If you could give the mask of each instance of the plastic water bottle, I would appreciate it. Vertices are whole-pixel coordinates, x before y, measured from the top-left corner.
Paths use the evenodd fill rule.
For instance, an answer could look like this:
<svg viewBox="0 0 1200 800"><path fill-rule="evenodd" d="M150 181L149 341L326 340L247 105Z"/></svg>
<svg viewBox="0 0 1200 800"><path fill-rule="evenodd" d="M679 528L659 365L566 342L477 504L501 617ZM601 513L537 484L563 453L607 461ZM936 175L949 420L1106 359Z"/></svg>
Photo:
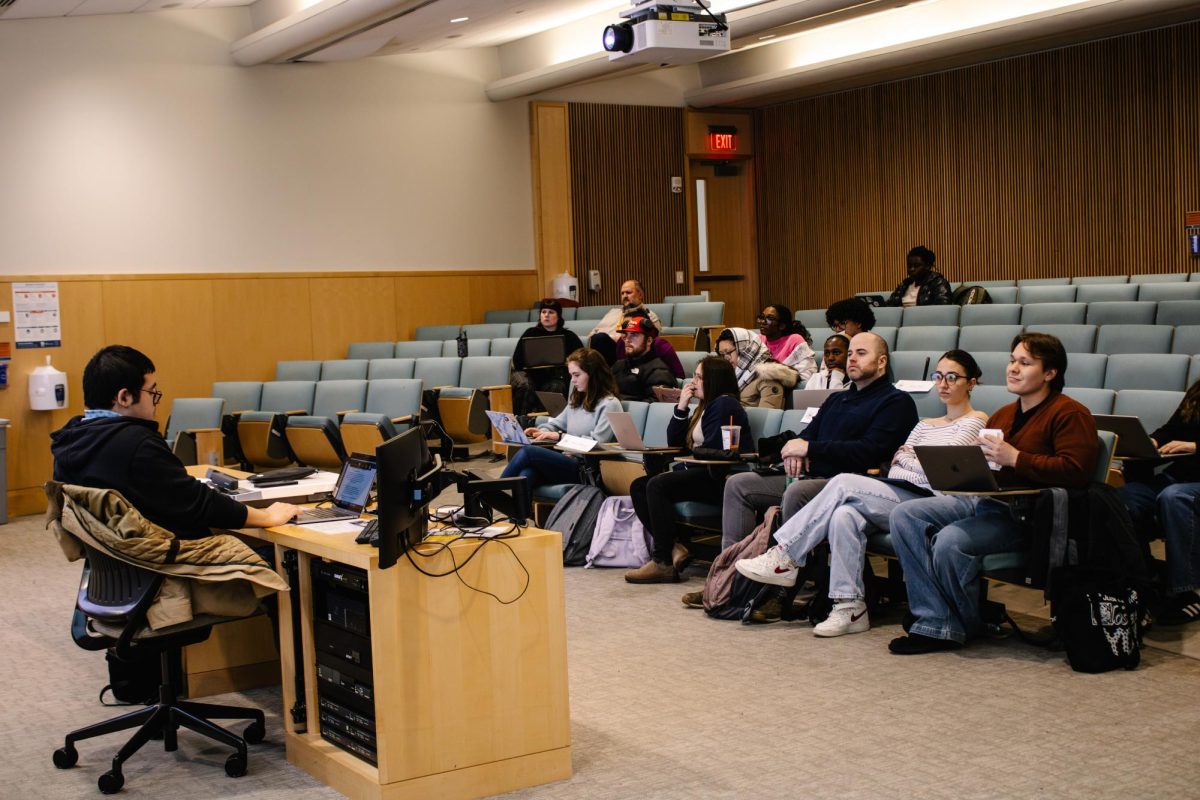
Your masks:
<svg viewBox="0 0 1200 800"><path fill-rule="evenodd" d="M465 331L461 330L456 338L457 346L457 356L461 358L468 356L468 340Z"/></svg>

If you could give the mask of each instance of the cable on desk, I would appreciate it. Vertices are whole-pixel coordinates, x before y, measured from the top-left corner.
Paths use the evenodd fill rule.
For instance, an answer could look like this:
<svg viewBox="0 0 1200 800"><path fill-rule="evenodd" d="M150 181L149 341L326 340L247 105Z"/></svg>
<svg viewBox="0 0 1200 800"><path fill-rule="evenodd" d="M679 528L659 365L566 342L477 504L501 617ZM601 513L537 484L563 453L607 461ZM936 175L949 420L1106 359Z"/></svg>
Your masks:
<svg viewBox="0 0 1200 800"><path fill-rule="evenodd" d="M513 522L510 529L495 536L487 537L468 536L467 534L481 532L491 524L475 528L456 528L461 533L447 541L422 543L433 545L433 549L424 551L412 547L405 550L405 556L415 569L425 576L437 578L453 575L468 589L491 597L501 604L506 605L514 603L521 599L527 591L531 582L531 577L527 568L508 542L503 539L517 537L523 527ZM516 596L508 600L503 599L494 593L471 584L462 576L461 571L488 543L496 540L507 549L523 572L525 577L524 584ZM432 558L444 551L448 553L454 566L449 570L439 573L426 570L413 559L414 552L423 558ZM469 538L478 540L480 544L470 552L463 562L458 563L450 545Z"/></svg>

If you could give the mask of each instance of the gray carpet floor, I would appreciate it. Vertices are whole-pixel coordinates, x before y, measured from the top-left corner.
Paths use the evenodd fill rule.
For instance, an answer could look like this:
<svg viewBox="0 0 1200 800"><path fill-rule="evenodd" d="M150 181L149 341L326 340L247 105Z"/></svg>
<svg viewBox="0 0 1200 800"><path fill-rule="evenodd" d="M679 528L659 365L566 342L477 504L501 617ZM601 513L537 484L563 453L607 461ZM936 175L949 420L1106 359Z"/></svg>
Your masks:
<svg viewBox="0 0 1200 800"><path fill-rule="evenodd" d="M620 571L568 569L566 587L574 777L507 795L514 798L964 798L1194 798L1200 795L1200 660L1148 647L1138 671L1085 676L1071 671L1061 656L1009 640L983 643L956 653L904 658L889 655L885 644L900 632L896 617L876 618L870 632L829 640L815 639L808 624L786 623L753 627L713 620L678 603L681 592L701 587L698 573L683 584L636 587L625 584ZM0 696L6 722L0 735L0 798L73 798L98 796L95 782L117 747L117 736L81 743L78 767L57 771L49 758L67 730L114 715L96 701L107 676L103 655L77 649L68 630L80 567L66 561L39 517L27 517L0 528L0 603L8 620L0 636ZM282 748L279 691L266 689L216 699L258 705L268 714L268 741L251 749L250 774L233 780L223 773L225 750L182 732L179 752L167 753L150 745L126 765L126 797L326 798L339 796L287 763Z"/></svg>

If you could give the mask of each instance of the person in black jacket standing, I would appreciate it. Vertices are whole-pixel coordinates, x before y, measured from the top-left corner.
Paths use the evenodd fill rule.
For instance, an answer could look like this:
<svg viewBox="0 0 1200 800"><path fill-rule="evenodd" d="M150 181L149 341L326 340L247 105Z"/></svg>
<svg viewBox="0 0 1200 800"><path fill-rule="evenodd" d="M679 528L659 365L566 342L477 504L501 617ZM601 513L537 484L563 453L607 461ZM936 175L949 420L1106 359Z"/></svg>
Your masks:
<svg viewBox="0 0 1200 800"><path fill-rule="evenodd" d="M653 539L654 546L651 560L641 567L626 573L625 580L631 583L657 583L678 581L680 572L690 560L688 549L676 539L677 518L674 504L686 500L705 500L720 495L725 481L725 467L692 466L636 479L629 489L636 514ZM750 430L748 417L740 402L736 375L731 364L722 357L708 356L698 365L692 381L684 386L667 429L668 445L690 451L698 446L725 450L721 426L740 426L739 452L754 452L755 446ZM689 404L693 397L701 401L695 412L689 413Z"/></svg>
<svg viewBox="0 0 1200 800"><path fill-rule="evenodd" d="M886 306L902 306L945 305L951 303L951 289L949 283L943 275L934 269L934 265L936 257L933 251L923 246L915 246L907 253L907 269L908 275L897 287L885 302Z"/></svg>
<svg viewBox="0 0 1200 800"><path fill-rule="evenodd" d="M677 383L674 375L664 361L653 353L653 345L659 331L649 318L636 316L626 320L620 331L624 336L626 357L615 364L612 371L623 400L651 402L655 400L653 386L674 387Z"/></svg>
<svg viewBox="0 0 1200 800"><path fill-rule="evenodd" d="M112 345L97 352L85 367L83 375L85 414L71 419L63 428L52 433L53 477L59 482L119 491L145 518L183 538L201 538L210 534L210 528L272 527L287 523L299 510L293 505L278 502L265 509L248 508L191 477L159 433L155 415L163 394L157 387L154 365L148 357L130 346Z"/></svg>
<svg viewBox="0 0 1200 800"><path fill-rule="evenodd" d="M569 381L565 358L584 346L577 334L565 327L561 306L556 300L543 300L539 305L539 317L538 324L525 330L518 341L512 359L512 371L510 381L513 388L514 411L519 414L527 414L541 407L536 395L537 391L555 392L566 396ZM557 366L528 367L525 351L525 344L528 340L551 336L563 336L563 363Z"/></svg>

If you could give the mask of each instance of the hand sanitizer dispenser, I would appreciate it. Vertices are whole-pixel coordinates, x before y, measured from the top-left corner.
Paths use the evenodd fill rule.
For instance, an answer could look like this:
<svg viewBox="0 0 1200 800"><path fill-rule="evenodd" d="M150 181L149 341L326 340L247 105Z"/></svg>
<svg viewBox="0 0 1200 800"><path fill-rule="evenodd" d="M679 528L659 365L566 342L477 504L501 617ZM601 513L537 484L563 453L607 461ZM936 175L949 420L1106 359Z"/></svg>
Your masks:
<svg viewBox="0 0 1200 800"><path fill-rule="evenodd" d="M66 374L58 370L51 365L51 357L47 355L45 365L37 367L29 377L29 391L30 407L34 410L54 410L66 408L68 400Z"/></svg>

